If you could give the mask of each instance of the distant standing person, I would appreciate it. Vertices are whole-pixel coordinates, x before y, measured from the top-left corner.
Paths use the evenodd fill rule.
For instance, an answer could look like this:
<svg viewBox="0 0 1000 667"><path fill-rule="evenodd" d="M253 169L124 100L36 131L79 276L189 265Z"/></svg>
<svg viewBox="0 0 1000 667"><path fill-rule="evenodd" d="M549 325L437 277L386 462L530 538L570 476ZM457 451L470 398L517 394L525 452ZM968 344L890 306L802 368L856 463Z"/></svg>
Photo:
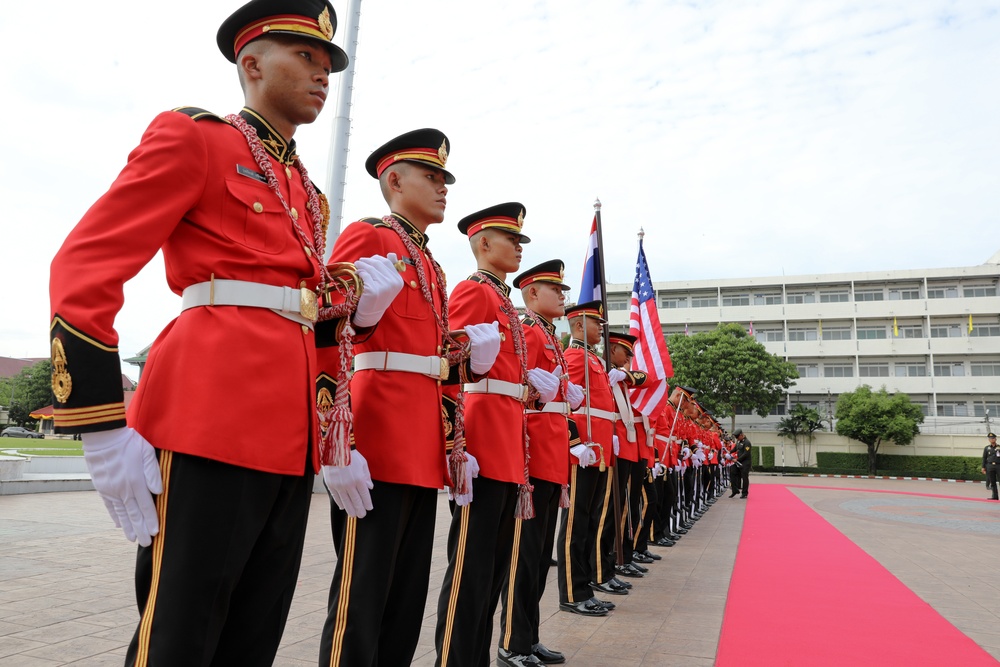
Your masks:
<svg viewBox="0 0 1000 667"><path fill-rule="evenodd" d="M1000 470L1000 448L997 447L996 435L992 432L987 434L988 444L984 449L983 455L982 472L986 475L988 488L992 489L992 495L989 499L1000 500L1000 495L998 495L998 470Z"/></svg>
<svg viewBox="0 0 1000 667"><path fill-rule="evenodd" d="M741 498L747 498L749 487L749 473L752 466L751 441L746 437L741 428L737 428L734 432L737 442L737 465L739 470L741 493Z"/></svg>

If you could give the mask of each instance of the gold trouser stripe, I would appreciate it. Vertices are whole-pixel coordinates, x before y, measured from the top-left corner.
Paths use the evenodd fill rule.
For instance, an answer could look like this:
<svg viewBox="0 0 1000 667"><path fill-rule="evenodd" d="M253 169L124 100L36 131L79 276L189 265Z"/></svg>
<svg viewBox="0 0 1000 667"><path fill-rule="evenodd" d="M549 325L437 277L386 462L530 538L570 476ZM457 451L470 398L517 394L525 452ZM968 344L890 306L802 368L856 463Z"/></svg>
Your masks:
<svg viewBox="0 0 1000 667"><path fill-rule="evenodd" d="M638 520L638 524L634 532L633 545L633 550L635 550L641 534L642 527L645 521L648 508L648 504L645 487L643 486L640 490L640 508Z"/></svg>
<svg viewBox="0 0 1000 667"><path fill-rule="evenodd" d="M597 579L596 584L605 583L610 577L606 579L603 572L602 561L601 540L607 516L607 509L612 489L612 482L610 475L615 474L613 468L608 468L604 474L608 475L604 500L600 510L600 521L598 527L595 546L596 562L596 573Z"/></svg>
<svg viewBox="0 0 1000 667"><path fill-rule="evenodd" d="M469 517L471 508L469 504L456 509L460 512L460 526L457 549L453 571L452 582L446 619L446 624L442 647L442 652L440 664L445 667L448 662L448 655L450 651L450 642L452 634L463 568L468 532Z"/></svg>
<svg viewBox="0 0 1000 667"><path fill-rule="evenodd" d="M626 482L625 489L625 502L622 508L622 514L619 520L620 535L624 536L628 521L631 515L631 478Z"/></svg>
<svg viewBox="0 0 1000 667"><path fill-rule="evenodd" d="M510 640L512 632L512 619L514 606L516 577L519 555L519 546L521 535L523 519L516 519L515 524L514 539L509 572L507 602L506 607L506 630L503 639L503 649L510 650Z"/></svg>
<svg viewBox="0 0 1000 667"><path fill-rule="evenodd" d="M330 665L334 667L340 664L349 608L356 538L357 518L348 517L345 529L344 543L342 548L341 569L341 578L336 615L336 619L332 634Z"/></svg>
<svg viewBox="0 0 1000 667"><path fill-rule="evenodd" d="M575 603L573 589L572 562L570 558L570 549L572 538L574 517L576 504L577 476L577 470L578 466L571 464L571 479L569 487L569 504L566 523L566 533L564 547L564 556L566 585L568 602Z"/></svg>
<svg viewBox="0 0 1000 667"><path fill-rule="evenodd" d="M135 667L145 667L148 663L150 638L162 568L164 544L167 535L166 510L168 505L170 484L170 477L173 451L161 450L159 465L161 473L163 491L156 499L156 507L159 530L158 534L152 537L153 568L150 588L146 604L140 621L137 652L135 662Z"/></svg>

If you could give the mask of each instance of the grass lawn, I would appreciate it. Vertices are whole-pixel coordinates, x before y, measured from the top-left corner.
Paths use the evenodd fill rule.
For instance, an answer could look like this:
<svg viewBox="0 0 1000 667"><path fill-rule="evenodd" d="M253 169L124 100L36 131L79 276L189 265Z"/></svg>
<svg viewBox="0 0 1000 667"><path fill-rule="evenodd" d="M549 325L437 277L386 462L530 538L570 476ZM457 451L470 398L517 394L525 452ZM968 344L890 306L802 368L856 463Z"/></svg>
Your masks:
<svg viewBox="0 0 1000 667"><path fill-rule="evenodd" d="M19 454L33 456L82 456L82 441L66 439L57 439L47 440L0 437L0 454Z"/></svg>

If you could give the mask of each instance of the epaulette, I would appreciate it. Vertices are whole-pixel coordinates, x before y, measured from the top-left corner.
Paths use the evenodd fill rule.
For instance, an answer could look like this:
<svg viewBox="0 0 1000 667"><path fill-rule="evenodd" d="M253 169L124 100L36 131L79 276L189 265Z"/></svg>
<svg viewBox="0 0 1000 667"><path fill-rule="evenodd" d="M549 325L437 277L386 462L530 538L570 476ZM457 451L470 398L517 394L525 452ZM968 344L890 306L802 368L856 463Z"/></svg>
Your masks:
<svg viewBox="0 0 1000 667"><path fill-rule="evenodd" d="M467 280L478 283L486 283L486 278L481 275L473 274L467 278Z"/></svg>
<svg viewBox="0 0 1000 667"><path fill-rule="evenodd" d="M383 219L379 218L371 217L361 218L360 222L364 222L376 227L388 227L389 225L385 223Z"/></svg>
<svg viewBox="0 0 1000 667"><path fill-rule="evenodd" d="M529 327L533 326L536 324L536 320L533 318L529 316L525 316L522 320L522 324Z"/></svg>
<svg viewBox="0 0 1000 667"><path fill-rule="evenodd" d="M196 121L204 119L211 119L229 124L228 120L218 115L204 109L196 107L179 107L172 110L187 115Z"/></svg>

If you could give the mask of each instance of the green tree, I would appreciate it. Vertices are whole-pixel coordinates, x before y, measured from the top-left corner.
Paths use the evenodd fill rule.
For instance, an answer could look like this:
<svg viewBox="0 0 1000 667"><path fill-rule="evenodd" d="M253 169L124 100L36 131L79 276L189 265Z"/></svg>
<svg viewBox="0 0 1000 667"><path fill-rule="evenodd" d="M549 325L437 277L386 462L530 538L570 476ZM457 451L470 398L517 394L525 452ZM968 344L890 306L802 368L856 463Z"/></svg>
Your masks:
<svg viewBox="0 0 1000 667"><path fill-rule="evenodd" d="M4 385L0 390L0 400L10 401L9 422L22 426L32 428L36 422L29 417L30 413L52 403L51 384L51 361L45 360L28 367L24 368L15 377L6 379Z"/></svg>
<svg viewBox="0 0 1000 667"><path fill-rule="evenodd" d="M763 417L768 415L779 403L798 374L794 365L768 352L764 346L748 335L740 324L719 324L715 330L691 335L677 334L670 336L668 343L675 374L672 383L687 386L698 391L697 402L718 417L730 417L734 429L736 411L752 411Z"/></svg>
<svg viewBox="0 0 1000 667"><path fill-rule="evenodd" d="M822 422L818 411L803 404L796 404L789 415L779 421L777 432L779 436L791 439L798 455L800 443L805 444L805 456L799 455L799 460L807 466L811 455L810 446L813 440L813 433L822 427Z"/></svg>
<svg viewBox="0 0 1000 667"><path fill-rule="evenodd" d="M924 418L920 407L912 403L905 393L890 394L884 386L875 393L869 385L863 385L854 391L841 394L836 405L836 433L867 444L869 474L875 475L878 449L882 441L891 441L898 445L908 445L919 432L919 425Z"/></svg>

